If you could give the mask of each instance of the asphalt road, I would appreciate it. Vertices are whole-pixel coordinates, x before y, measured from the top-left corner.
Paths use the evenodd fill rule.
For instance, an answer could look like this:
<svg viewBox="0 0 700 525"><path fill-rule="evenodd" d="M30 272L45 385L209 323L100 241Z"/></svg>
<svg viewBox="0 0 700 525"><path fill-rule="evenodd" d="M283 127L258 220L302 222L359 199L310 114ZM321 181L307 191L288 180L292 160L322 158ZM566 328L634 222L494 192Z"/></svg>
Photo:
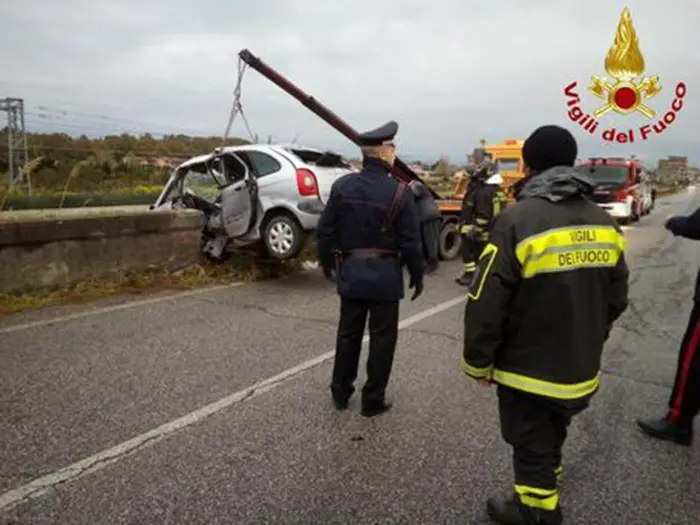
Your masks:
<svg viewBox="0 0 700 525"><path fill-rule="evenodd" d="M139 524L181 523L264 524L446 524L487 523L484 500L492 493L511 489L511 453L500 437L494 389L484 389L462 375L459 364L464 291L452 282L461 266L456 262L443 265L419 301L402 303L402 327L390 391L395 409L370 421L359 416L359 399L353 399L350 410L339 414L330 407L328 384L339 302L331 286L315 271L278 281L143 299L119 299L88 306L64 307L0 319L0 523ZM700 204L700 190L660 200L654 213L628 229L632 306L616 326L606 350L604 382L590 409L573 422L566 448L562 497L569 524L700 524L700 447L685 448L648 439L636 430L634 418L663 414L676 363L677 349L688 315L700 244L673 238L660 227L670 214L687 212Z"/></svg>

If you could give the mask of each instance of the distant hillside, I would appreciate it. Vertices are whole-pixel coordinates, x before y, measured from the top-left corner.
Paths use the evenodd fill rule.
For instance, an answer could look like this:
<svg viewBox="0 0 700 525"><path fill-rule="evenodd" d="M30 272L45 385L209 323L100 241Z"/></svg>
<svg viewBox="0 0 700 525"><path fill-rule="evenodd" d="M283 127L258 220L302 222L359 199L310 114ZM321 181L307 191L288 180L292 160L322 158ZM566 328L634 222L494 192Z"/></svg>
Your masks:
<svg viewBox="0 0 700 525"><path fill-rule="evenodd" d="M32 175L33 186L37 189L56 189L63 186L77 162L83 161L78 180L70 183L72 187L84 189L103 189L131 183L159 184L167 180L169 170L183 160L195 155L209 152L221 145L221 137L192 137L184 135L167 135L162 138L155 138L149 134L138 136L126 134L106 136L98 139L91 139L84 135L77 138L64 134L28 133L27 137L29 160L43 157L38 168ZM6 128L0 131L0 185L7 184L8 158L8 141ZM237 145L250 143L244 139L230 138L225 145Z"/></svg>

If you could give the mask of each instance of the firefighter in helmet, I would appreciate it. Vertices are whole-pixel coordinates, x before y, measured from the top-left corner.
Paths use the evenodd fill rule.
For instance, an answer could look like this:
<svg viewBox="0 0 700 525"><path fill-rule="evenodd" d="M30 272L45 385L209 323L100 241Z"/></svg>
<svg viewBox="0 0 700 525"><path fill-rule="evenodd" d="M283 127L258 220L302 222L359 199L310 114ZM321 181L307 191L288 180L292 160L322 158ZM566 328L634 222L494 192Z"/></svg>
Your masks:
<svg viewBox="0 0 700 525"><path fill-rule="evenodd" d="M494 219L499 214L504 202L504 198L499 186L492 184L493 166L489 158L482 157L481 161L472 171L469 183L465 192L460 220L460 232L462 236L462 257L464 265L463 274L455 281L464 287L469 285L476 267L477 261L487 242Z"/></svg>
<svg viewBox="0 0 700 525"><path fill-rule="evenodd" d="M574 170L578 146L570 132L557 126L543 126L532 133L523 145L523 157L528 173L516 192L517 202L505 210L497 220L488 244L482 253L469 291L464 320L464 349L462 366L465 373L483 385L497 384L502 437L513 447L514 485L507 497L488 499L487 508L489 516L498 523L514 525L561 525L563 518L559 502L558 479L562 469L562 451L571 419L586 408L600 385L602 349L613 325L628 305L628 270L624 255L625 239L615 220L589 199L595 188L595 182Z"/></svg>

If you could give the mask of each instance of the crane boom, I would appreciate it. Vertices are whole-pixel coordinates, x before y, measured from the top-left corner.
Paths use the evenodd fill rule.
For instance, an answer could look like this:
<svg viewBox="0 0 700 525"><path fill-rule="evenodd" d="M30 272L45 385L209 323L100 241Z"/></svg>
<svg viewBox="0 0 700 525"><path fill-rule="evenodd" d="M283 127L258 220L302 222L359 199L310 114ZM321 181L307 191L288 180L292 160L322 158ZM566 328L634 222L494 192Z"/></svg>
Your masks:
<svg viewBox="0 0 700 525"><path fill-rule="evenodd" d="M303 91L260 59L246 49L242 49L239 54L240 59L297 100L324 121L357 145L359 145L359 133L340 117L313 97ZM420 180L417 174L398 157L395 161L392 173L401 180L408 183L414 180ZM435 191L426 184L427 188L436 199L442 198Z"/></svg>

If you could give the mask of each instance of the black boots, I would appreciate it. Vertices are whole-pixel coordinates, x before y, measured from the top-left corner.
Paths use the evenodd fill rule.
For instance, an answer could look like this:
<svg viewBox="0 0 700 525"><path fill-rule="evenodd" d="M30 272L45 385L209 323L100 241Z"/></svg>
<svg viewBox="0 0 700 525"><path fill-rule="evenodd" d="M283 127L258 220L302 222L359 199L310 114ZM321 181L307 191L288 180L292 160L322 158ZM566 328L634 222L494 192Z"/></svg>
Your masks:
<svg viewBox="0 0 700 525"><path fill-rule="evenodd" d="M648 435L656 438L671 441L684 446L691 446L693 439L693 431L692 426L684 427L679 426L669 421L665 418L651 420L637 420L637 424L642 431Z"/></svg>
<svg viewBox="0 0 700 525"><path fill-rule="evenodd" d="M334 405L337 410L342 411L347 409L349 405L349 400L347 399L341 399L334 396L333 397L333 401Z"/></svg>
<svg viewBox="0 0 700 525"><path fill-rule="evenodd" d="M559 507L552 511L545 510L528 507L520 503L516 494L509 497L489 498L487 505L487 512L490 518L496 522L503 525L561 525L563 521L561 510Z"/></svg>
<svg viewBox="0 0 700 525"><path fill-rule="evenodd" d="M392 405L390 402L382 401L367 401L363 400L361 412L362 416L369 417L373 417L381 414L391 409Z"/></svg>
<svg viewBox="0 0 700 525"><path fill-rule="evenodd" d="M367 401L363 400L362 403L361 414L366 417L373 417L381 414L391 409L392 403L384 401ZM348 409L349 405L349 398L340 398L333 394L332 396L334 407L339 411L344 411Z"/></svg>

